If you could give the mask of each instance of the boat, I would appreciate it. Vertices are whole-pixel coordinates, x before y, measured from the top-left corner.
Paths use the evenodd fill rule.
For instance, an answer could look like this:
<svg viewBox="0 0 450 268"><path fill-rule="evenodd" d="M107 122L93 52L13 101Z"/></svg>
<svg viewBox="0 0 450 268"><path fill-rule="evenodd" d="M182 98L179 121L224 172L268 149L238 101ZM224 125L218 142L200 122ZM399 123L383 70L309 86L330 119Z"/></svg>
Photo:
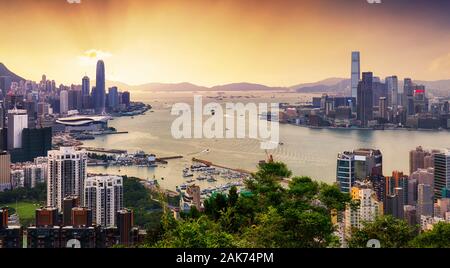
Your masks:
<svg viewBox="0 0 450 268"><path fill-rule="evenodd" d="M188 171L186 173L184 170L183 175L183 177L186 178L192 177L195 175L193 173Z"/></svg>
<svg viewBox="0 0 450 268"><path fill-rule="evenodd" d="M218 181L214 178L208 178L207 181L211 183L213 182L217 182Z"/></svg>
<svg viewBox="0 0 450 268"><path fill-rule="evenodd" d="M192 183L196 181L193 179L188 180L186 182L188 183Z"/></svg>

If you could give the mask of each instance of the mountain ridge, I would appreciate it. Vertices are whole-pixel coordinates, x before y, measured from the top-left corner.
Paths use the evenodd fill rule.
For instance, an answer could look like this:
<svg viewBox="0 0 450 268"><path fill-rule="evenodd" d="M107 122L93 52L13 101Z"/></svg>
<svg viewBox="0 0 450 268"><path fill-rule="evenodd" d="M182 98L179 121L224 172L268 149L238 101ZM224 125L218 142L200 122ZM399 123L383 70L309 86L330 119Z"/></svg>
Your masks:
<svg viewBox="0 0 450 268"><path fill-rule="evenodd" d="M173 83L147 83L139 85L129 85L125 83L117 81L106 81L107 87L116 86L124 90L147 91L183 91L187 92L198 91L286 91L304 93L319 93L342 94L350 94L350 79L344 78L332 77L315 82L298 84L286 87L282 86L269 86L262 84L246 82L232 83L212 86L210 87L202 86L187 82ZM415 83L425 85L431 94L444 95L450 95L450 79L444 79L433 81L419 80L414 80ZM25 79L11 71L2 63L0 63L0 76L10 76L13 82L25 81ZM403 82L402 79L399 83L399 88L403 88Z"/></svg>

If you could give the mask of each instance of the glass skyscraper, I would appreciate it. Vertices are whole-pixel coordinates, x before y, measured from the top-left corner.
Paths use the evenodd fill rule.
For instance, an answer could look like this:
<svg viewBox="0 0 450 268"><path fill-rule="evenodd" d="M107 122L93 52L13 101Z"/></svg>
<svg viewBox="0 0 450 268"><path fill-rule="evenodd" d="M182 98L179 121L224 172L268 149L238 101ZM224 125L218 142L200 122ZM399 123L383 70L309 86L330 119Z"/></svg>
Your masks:
<svg viewBox="0 0 450 268"><path fill-rule="evenodd" d="M106 92L105 85L105 66L103 61L100 59L97 63L96 74L96 83L95 102L94 100L95 106L95 111L100 114L105 112L105 99L106 101L105 94L106 96L105 90Z"/></svg>
<svg viewBox="0 0 450 268"><path fill-rule="evenodd" d="M358 84L360 80L360 52L356 51L354 52L352 52L351 71L351 97L356 98L357 98L357 92Z"/></svg>

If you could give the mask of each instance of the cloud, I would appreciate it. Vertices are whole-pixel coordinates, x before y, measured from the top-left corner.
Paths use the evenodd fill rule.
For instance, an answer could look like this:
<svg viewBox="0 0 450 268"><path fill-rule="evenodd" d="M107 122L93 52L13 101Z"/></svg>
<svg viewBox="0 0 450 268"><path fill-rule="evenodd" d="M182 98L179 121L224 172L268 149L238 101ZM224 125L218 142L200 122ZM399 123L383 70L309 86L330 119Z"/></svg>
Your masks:
<svg viewBox="0 0 450 268"><path fill-rule="evenodd" d="M91 49L84 52L83 55L77 57L81 65L86 66L94 65L96 64L98 60L103 60L112 57L112 55L111 53L95 49Z"/></svg>
<svg viewBox="0 0 450 268"><path fill-rule="evenodd" d="M432 61L429 67L429 70L433 72L443 72L450 73L450 53L448 53L437 58Z"/></svg>

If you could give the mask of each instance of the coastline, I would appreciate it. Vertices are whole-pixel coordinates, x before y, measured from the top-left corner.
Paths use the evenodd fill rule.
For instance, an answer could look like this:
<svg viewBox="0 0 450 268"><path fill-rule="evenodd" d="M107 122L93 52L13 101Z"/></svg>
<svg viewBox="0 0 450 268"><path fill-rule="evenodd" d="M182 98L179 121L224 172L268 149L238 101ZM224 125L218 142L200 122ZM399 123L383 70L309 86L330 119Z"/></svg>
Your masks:
<svg viewBox="0 0 450 268"><path fill-rule="evenodd" d="M367 131L401 131L416 132L414 131L421 132L449 132L450 134L450 130L446 129L424 129L416 128L418 129L404 128L372 128L350 127L338 127L320 126L320 127L304 125L299 125L291 123L280 123L280 124L296 126L297 127L320 130L322 129L337 130L357 130L362 131L360 130Z"/></svg>

